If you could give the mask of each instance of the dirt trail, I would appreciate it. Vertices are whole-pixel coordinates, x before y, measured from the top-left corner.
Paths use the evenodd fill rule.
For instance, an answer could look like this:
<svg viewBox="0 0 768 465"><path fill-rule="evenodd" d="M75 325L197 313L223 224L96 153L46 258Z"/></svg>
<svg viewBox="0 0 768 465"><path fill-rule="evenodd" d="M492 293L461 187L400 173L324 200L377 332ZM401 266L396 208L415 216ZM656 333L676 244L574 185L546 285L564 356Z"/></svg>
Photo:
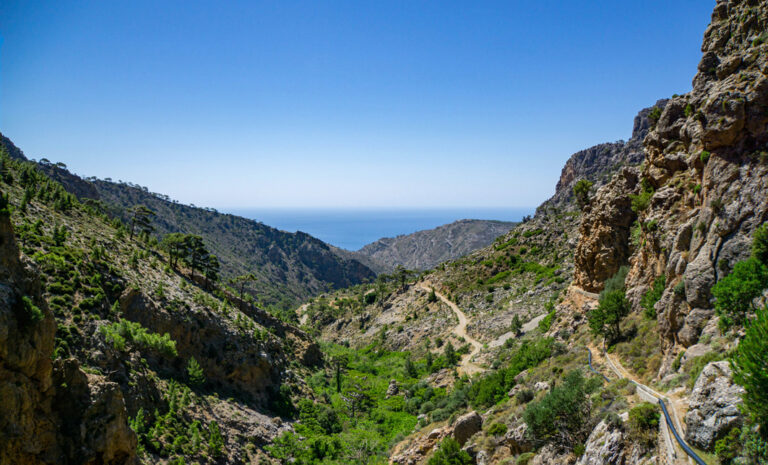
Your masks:
<svg viewBox="0 0 768 465"><path fill-rule="evenodd" d="M467 333L466 328L469 320L465 314L461 311L457 305L448 299L442 294L435 290L435 294L444 304L448 305L457 316L459 323L452 331L457 337L464 338L472 347L470 353L464 355L461 360L458 369L459 375L473 375L477 373L484 372L484 368L472 362L472 358L479 353L482 348L482 344L473 338ZM433 291L433 288L422 285L420 289L429 292Z"/></svg>

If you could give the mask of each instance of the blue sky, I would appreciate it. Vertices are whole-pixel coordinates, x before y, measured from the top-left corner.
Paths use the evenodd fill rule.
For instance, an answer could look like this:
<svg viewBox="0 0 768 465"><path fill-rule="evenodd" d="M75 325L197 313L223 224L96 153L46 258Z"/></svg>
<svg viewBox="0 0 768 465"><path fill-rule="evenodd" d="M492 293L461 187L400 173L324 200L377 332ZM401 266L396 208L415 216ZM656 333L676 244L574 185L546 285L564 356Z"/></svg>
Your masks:
<svg viewBox="0 0 768 465"><path fill-rule="evenodd" d="M597 143L629 138L635 112L660 98L688 91L701 54L700 46L714 0L433 2L425 1L214 1L46 2L2 0L0 12L0 130L32 157L64 162L76 173L132 181L185 202L217 207L332 207L535 206L552 194L563 163L573 152Z"/></svg>

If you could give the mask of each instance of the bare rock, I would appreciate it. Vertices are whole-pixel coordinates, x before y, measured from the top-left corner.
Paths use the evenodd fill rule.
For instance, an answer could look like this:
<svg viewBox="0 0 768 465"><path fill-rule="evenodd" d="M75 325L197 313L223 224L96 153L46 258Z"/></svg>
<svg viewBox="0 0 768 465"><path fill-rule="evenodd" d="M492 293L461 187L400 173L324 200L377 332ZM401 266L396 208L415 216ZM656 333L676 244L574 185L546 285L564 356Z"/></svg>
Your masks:
<svg viewBox="0 0 768 465"><path fill-rule="evenodd" d="M727 361L710 362L703 370L696 382L689 401L689 410L684 418L687 426L686 441L706 450L711 450L717 440L723 437L733 428L741 425L742 417L739 408L744 391L742 387L733 383L731 369Z"/></svg>
<svg viewBox="0 0 768 465"><path fill-rule="evenodd" d="M398 394L399 390L399 387L397 382L395 379L391 379L389 383L388 388L386 392L386 397L387 399Z"/></svg>
<svg viewBox="0 0 768 465"><path fill-rule="evenodd" d="M483 421L481 416L475 411L471 412L461 416L456 420L453 430L453 436L460 445L464 445L468 439L481 430Z"/></svg>
<svg viewBox="0 0 768 465"><path fill-rule="evenodd" d="M617 428L610 428L606 421L601 421L590 434L585 446L585 452L578 461L578 465L622 465L625 461L624 434L622 430Z"/></svg>

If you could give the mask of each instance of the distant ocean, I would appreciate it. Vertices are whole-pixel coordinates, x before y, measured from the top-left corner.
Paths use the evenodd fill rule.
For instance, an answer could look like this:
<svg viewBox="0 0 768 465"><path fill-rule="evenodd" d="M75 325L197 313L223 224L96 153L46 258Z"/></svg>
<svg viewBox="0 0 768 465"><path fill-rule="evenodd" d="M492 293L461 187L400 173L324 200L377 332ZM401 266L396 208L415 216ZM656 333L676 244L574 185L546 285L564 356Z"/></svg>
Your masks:
<svg viewBox="0 0 768 465"><path fill-rule="evenodd" d="M302 231L333 245L348 250L357 250L367 244L384 237L393 237L426 229L430 229L462 219L477 219L511 221L519 221L526 215L533 215L535 208L447 208L445 209L228 209L227 212L259 221L269 226L289 232Z"/></svg>

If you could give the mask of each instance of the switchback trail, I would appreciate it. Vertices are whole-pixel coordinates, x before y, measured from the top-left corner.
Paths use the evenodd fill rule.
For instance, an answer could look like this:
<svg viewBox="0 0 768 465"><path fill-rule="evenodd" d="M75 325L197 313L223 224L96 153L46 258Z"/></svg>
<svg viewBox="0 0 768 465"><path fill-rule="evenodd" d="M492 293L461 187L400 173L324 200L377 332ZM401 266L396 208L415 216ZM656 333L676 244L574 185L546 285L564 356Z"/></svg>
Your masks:
<svg viewBox="0 0 768 465"><path fill-rule="evenodd" d="M456 336L465 340L473 347L470 353L464 355L461 360L458 370L459 374L463 375L465 374L469 376L478 373L485 372L484 368L472 362L472 358L482 350L482 344L467 334L466 328L469 321L466 315L461 311L457 305L448 299L442 294L433 288L420 285L419 288L429 293L434 291L436 296L445 304L449 306L456 315L460 323L452 331Z"/></svg>

